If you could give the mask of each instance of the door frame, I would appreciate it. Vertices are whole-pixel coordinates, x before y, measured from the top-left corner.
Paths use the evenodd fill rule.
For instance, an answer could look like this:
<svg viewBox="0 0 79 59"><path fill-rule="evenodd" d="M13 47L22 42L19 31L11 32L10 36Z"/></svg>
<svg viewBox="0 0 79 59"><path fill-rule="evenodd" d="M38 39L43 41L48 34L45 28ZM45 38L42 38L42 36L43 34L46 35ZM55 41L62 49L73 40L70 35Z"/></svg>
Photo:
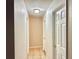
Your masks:
<svg viewBox="0 0 79 59"><path fill-rule="evenodd" d="M6 1L6 32L8 32L6 33L6 59L16 59L14 58L15 57L14 49L15 47L14 47L14 44L15 42L14 42L14 0L8 0ZM68 20L69 20L69 13L70 11L69 11L69 3L71 5L70 3L73 3L71 2L72 0L69 2L69 0L66 0L66 38L67 40L66 40L67 42L66 43L67 45L66 46L67 46L67 49L66 50L67 50L66 54L67 53L67 59L72 59L72 55L69 57L69 54L72 54L72 52L71 53L68 53L68 51L71 51L72 50L72 46L70 47L71 49L69 49L69 46L71 44L72 45L72 43L71 42L68 42L68 40L71 40L72 41L72 37L70 37L70 39L69 39L69 36L70 36L68 32L69 30L72 30L72 29L68 28L70 26L72 27L72 25L69 22ZM71 8L72 6L70 6ZM72 16L71 14L70 16ZM72 21L72 19L71 20ZM71 9L70 9L71 10ZM72 33L72 32L71 32ZM71 36L72 36L72 35Z"/></svg>
<svg viewBox="0 0 79 59"><path fill-rule="evenodd" d="M72 11L72 2L71 2L72 0L69 1L68 0L66 0L66 59L72 59L72 32L70 32L71 34L69 34L69 30L71 30L72 31L72 22L71 22L71 24L69 23L69 19L70 17L69 16L71 16L72 17L71 13L68 13ZM55 15L54 14L55 14L55 12L59 9L61 9L62 7L61 5L58 9L56 9L57 10L52 12L52 15L54 15L54 19L55 19ZM69 28L70 25L71 29ZM70 39L69 39L69 36L70 36ZM71 42L68 41L71 40ZM68 52L71 51L71 52ZM69 10L70 9L70 11ZM72 19L71 20L72 21ZM71 5L71 6L70 6ZM70 6L70 7L69 6ZM54 46L53 46L54 47Z"/></svg>

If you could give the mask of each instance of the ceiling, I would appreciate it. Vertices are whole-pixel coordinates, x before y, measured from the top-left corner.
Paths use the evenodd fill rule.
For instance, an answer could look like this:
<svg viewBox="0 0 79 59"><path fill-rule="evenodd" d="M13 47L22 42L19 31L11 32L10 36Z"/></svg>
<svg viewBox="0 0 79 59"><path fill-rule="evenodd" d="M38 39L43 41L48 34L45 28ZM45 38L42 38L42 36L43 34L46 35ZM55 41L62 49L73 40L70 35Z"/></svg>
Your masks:
<svg viewBox="0 0 79 59"><path fill-rule="evenodd" d="M27 10L30 15L38 15L36 16L40 15L38 16L43 16L50 5L53 0L24 0L25 4L26 4L26 8ZM33 11L35 9L40 9L40 13L38 14L34 14Z"/></svg>
<svg viewBox="0 0 79 59"><path fill-rule="evenodd" d="M40 16L44 16L44 15L48 9L50 10L52 9L50 8L55 9L55 8L57 5L60 6L58 5L62 3L66 0L14 0L15 4L14 3L15 7L15 8L18 12L19 10L23 13L24 12L25 14L26 10L25 12L26 9L28 13L30 15ZM34 11L34 9L40 9L40 13L36 14L32 11ZM61 3L61 1L62 1L62 2Z"/></svg>

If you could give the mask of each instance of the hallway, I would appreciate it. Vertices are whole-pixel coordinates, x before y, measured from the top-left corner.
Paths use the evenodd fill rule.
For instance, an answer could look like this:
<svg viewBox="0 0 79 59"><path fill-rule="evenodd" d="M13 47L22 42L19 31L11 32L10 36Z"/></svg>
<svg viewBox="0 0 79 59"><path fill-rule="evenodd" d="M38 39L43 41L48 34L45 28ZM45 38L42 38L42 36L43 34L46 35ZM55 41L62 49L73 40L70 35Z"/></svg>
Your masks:
<svg viewBox="0 0 79 59"><path fill-rule="evenodd" d="M30 48L29 55L28 54L28 59L45 59L45 55L42 50L41 48Z"/></svg>
<svg viewBox="0 0 79 59"><path fill-rule="evenodd" d="M15 23L14 27L15 25L15 59L66 59L66 11L65 0L15 0L15 5L14 3L15 9L14 7L15 11L15 19L14 21ZM60 58L61 57L63 58Z"/></svg>

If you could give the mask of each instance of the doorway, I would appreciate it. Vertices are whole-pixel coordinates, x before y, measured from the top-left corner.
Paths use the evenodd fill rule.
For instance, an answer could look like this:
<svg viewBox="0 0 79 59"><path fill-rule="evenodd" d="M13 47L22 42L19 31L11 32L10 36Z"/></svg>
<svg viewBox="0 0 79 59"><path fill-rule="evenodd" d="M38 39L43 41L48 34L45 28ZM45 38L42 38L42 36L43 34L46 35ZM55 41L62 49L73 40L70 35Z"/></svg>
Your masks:
<svg viewBox="0 0 79 59"><path fill-rule="evenodd" d="M30 15L29 18L29 50L28 59L45 59L45 56L42 49L43 49L43 16L34 16Z"/></svg>
<svg viewBox="0 0 79 59"><path fill-rule="evenodd" d="M55 54L56 52L55 56L56 54L55 58L58 59L66 59L66 11L65 7L63 7L61 8L55 12Z"/></svg>

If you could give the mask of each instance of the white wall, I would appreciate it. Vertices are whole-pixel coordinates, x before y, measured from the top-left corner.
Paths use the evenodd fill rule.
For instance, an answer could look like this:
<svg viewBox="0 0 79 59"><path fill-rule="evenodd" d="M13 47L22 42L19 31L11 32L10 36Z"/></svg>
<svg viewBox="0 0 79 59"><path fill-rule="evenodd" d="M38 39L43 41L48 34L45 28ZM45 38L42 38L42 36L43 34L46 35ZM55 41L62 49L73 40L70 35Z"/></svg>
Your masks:
<svg viewBox="0 0 79 59"><path fill-rule="evenodd" d="M43 24L44 29L43 30L44 32L43 32L43 50L45 50L46 51L46 59L55 59L55 50L54 50L54 45L55 43L54 43L54 40L55 40L55 24L54 23L55 23L55 20L54 20L54 14L52 13L57 10L58 8L60 8L60 5L62 7L64 5L65 1L63 0L63 1L61 0L61 1L60 0L54 0L48 9L44 17L44 22L46 22ZM62 1L62 2L61 1Z"/></svg>
<svg viewBox="0 0 79 59"><path fill-rule="evenodd" d="M27 33L27 28L26 27L27 21L25 20L28 20L28 14L27 13L24 5L23 2L16 2L15 0L14 5L14 30L15 36L14 34L15 38L15 59L27 59L27 48L26 50L27 44L27 38L26 35L27 37L26 31Z"/></svg>
<svg viewBox="0 0 79 59"><path fill-rule="evenodd" d="M48 9L48 10L52 10L52 12L59 8L61 8L59 7L65 5L66 1L64 0L54 0L50 5Z"/></svg>
<svg viewBox="0 0 79 59"><path fill-rule="evenodd" d="M43 44L43 48L46 52L46 59L53 59L53 37L54 37L52 33L54 33L53 22L52 15L51 11L47 11L47 12L44 19L45 20L45 24L43 24L44 26L44 35Z"/></svg>

